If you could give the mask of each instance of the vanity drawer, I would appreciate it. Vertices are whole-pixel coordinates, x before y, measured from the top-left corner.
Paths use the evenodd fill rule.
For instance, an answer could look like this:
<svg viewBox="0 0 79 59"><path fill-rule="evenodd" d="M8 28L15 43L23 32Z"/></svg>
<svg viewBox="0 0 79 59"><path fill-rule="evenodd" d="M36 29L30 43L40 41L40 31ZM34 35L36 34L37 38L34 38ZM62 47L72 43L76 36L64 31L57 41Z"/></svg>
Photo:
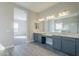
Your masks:
<svg viewBox="0 0 79 59"><path fill-rule="evenodd" d="M46 37L46 44L53 46L53 39L48 37Z"/></svg>

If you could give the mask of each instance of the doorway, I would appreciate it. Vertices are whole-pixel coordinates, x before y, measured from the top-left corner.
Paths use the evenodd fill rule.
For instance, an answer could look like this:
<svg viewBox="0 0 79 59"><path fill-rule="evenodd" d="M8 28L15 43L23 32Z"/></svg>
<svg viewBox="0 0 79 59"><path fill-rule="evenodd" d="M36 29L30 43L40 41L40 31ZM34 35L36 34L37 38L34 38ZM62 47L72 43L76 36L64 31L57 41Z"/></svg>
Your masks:
<svg viewBox="0 0 79 59"><path fill-rule="evenodd" d="M14 45L18 45L25 44L27 41L27 18L26 11L22 10L18 8L14 8Z"/></svg>

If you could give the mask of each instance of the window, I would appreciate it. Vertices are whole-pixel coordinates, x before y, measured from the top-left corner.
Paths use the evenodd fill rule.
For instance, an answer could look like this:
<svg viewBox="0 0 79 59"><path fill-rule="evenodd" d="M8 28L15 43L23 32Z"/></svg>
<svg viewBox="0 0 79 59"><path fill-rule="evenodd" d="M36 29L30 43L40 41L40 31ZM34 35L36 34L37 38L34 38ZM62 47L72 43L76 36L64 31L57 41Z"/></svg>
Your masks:
<svg viewBox="0 0 79 59"><path fill-rule="evenodd" d="M14 23L14 32L18 32L18 23Z"/></svg>
<svg viewBox="0 0 79 59"><path fill-rule="evenodd" d="M18 8L14 8L14 20L19 20L26 21L27 20L26 17L27 16L25 11L22 10Z"/></svg>
<svg viewBox="0 0 79 59"><path fill-rule="evenodd" d="M59 32L61 32L63 28L63 23L56 23L56 30Z"/></svg>
<svg viewBox="0 0 79 59"><path fill-rule="evenodd" d="M14 35L17 36L21 35L24 36L22 35L26 36L27 32L26 34L27 28L27 11L19 8L14 8Z"/></svg>

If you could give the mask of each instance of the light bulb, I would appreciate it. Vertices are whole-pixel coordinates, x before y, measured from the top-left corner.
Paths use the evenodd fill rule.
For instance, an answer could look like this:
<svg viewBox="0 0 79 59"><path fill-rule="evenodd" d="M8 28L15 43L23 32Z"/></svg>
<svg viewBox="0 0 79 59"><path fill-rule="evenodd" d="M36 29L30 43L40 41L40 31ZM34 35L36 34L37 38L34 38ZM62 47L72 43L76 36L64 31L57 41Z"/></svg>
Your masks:
<svg viewBox="0 0 79 59"><path fill-rule="evenodd" d="M56 17L53 15L51 16L47 16L46 19L54 19Z"/></svg>
<svg viewBox="0 0 79 59"><path fill-rule="evenodd" d="M54 19L56 17L53 15L52 14L51 19Z"/></svg>
<svg viewBox="0 0 79 59"><path fill-rule="evenodd" d="M39 21L44 21L46 19L42 18L40 19L37 20Z"/></svg>
<svg viewBox="0 0 79 59"><path fill-rule="evenodd" d="M65 16L69 14L69 11L65 11L65 12L60 13L57 15L61 16Z"/></svg>
<svg viewBox="0 0 79 59"><path fill-rule="evenodd" d="M50 19L50 16L47 16L46 19Z"/></svg>

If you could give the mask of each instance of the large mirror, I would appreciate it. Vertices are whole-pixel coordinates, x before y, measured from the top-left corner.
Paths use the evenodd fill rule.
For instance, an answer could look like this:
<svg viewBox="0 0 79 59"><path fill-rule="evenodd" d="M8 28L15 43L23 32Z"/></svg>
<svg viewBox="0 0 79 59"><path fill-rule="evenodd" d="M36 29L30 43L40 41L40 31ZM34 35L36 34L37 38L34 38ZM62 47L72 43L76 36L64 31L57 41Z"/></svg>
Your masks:
<svg viewBox="0 0 79 59"><path fill-rule="evenodd" d="M42 21L41 23L43 24L42 29L43 27L43 32L59 32L72 33L79 33L79 16L78 18L79 15L75 15L77 16L66 17L68 18L56 19L57 20L52 19L47 21Z"/></svg>

